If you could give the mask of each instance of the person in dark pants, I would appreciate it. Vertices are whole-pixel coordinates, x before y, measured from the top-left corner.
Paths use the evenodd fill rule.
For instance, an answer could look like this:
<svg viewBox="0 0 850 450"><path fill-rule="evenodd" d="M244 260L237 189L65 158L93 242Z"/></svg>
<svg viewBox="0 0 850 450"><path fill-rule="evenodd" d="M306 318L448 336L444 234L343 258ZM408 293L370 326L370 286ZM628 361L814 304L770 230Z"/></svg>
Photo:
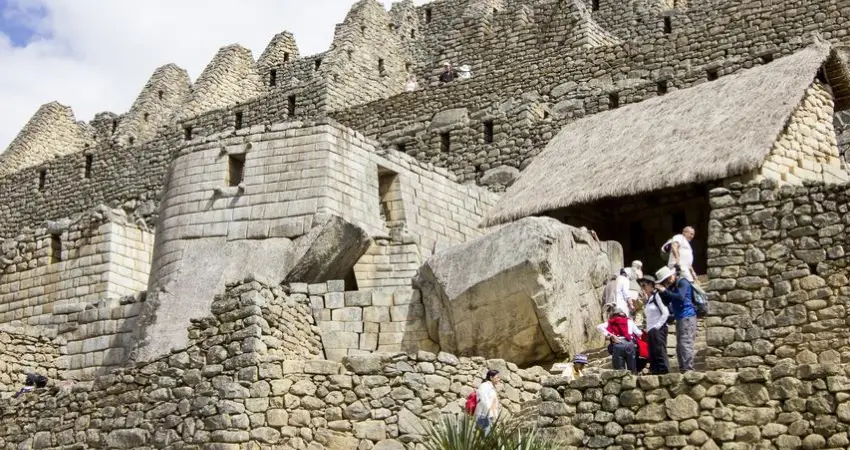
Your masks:
<svg viewBox="0 0 850 450"><path fill-rule="evenodd" d="M646 320L646 330L649 346L649 359L650 373L656 375L669 373L669 362L667 350L667 343L669 310L662 300L658 292L655 288L656 281L654 277L649 274L637 280L646 298L644 309Z"/></svg>
<svg viewBox="0 0 850 450"><path fill-rule="evenodd" d="M694 369L695 344L697 329L697 313L693 301L693 294L691 284L684 278L678 278L675 271L668 267L663 267L656 272L656 278L658 282L655 287L663 303L667 305L676 322L676 354L679 365L679 372L684 373Z"/></svg>
<svg viewBox="0 0 850 450"><path fill-rule="evenodd" d="M610 342L608 349L612 357L612 365L615 370L622 370L627 369L636 374L636 361L637 347L636 343L637 339L642 333L633 321L627 317L626 312L620 308L616 308L611 315L608 321L597 326L597 328Z"/></svg>

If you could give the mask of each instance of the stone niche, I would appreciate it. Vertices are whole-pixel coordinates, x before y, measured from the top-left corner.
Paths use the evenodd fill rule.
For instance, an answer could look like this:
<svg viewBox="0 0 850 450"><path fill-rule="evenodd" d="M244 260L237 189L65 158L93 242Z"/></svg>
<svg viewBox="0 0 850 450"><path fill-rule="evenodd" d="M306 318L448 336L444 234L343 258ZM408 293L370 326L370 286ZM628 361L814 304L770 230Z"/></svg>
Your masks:
<svg viewBox="0 0 850 450"><path fill-rule="evenodd" d="M427 261L420 270L415 281L421 290L430 338L440 345L441 350L462 355L474 355L511 360L521 364L529 364L573 355L586 349L602 347L602 343L594 327L602 321L601 294L606 280L615 269L622 266L622 249L618 244L596 240L590 232L563 224L553 218L526 218L508 225L492 233L439 253Z"/></svg>

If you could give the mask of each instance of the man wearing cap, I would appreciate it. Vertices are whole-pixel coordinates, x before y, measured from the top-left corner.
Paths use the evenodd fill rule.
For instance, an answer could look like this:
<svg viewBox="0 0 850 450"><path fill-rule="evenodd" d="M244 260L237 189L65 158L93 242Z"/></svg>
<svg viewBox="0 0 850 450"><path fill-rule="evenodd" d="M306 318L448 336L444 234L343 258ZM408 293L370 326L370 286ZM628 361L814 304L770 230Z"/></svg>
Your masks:
<svg viewBox="0 0 850 450"><path fill-rule="evenodd" d="M645 297L644 311L646 320L647 339L649 346L649 361L650 373L657 375L669 373L669 364L667 352L667 343L669 310L662 300L655 287L656 279L651 275L646 275L637 280Z"/></svg>
<svg viewBox="0 0 850 450"><path fill-rule="evenodd" d="M692 300L693 296L691 284L687 280L678 278L674 269L667 267L663 267L656 272L656 278L659 282L655 286L662 301L668 305L676 323L676 354L680 372L684 373L693 370L694 362L695 343L697 328L697 314Z"/></svg>
<svg viewBox="0 0 850 450"><path fill-rule="evenodd" d="M453 81L457 78L457 73L453 70L450 62L445 62L443 66L443 71L439 78L440 82L444 83L448 83Z"/></svg>

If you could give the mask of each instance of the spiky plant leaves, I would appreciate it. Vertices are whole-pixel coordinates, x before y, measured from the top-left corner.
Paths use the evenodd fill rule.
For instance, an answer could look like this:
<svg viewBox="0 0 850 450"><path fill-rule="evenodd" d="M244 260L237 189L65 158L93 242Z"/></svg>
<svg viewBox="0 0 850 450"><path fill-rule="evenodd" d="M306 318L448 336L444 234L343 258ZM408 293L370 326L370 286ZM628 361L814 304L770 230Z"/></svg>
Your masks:
<svg viewBox="0 0 850 450"><path fill-rule="evenodd" d="M473 417L466 415L451 416L447 415L442 417L440 423L430 428L423 444L427 450L560 450L566 448L561 442L546 440L540 438L535 427L516 420L507 420L496 423L489 435L485 436L476 425Z"/></svg>

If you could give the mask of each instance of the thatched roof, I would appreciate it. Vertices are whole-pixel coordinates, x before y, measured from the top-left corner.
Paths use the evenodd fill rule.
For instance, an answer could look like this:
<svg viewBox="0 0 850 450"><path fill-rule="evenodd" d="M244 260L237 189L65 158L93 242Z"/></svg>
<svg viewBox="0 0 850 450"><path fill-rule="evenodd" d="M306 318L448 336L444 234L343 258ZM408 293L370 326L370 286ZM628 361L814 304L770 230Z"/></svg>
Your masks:
<svg viewBox="0 0 850 450"><path fill-rule="evenodd" d="M759 168L820 69L829 60L833 64L836 60L829 45L818 43L796 53L736 74L585 118L565 126L520 176L489 212L483 225L489 226L597 200L637 194L694 183L701 183L743 174Z"/></svg>

